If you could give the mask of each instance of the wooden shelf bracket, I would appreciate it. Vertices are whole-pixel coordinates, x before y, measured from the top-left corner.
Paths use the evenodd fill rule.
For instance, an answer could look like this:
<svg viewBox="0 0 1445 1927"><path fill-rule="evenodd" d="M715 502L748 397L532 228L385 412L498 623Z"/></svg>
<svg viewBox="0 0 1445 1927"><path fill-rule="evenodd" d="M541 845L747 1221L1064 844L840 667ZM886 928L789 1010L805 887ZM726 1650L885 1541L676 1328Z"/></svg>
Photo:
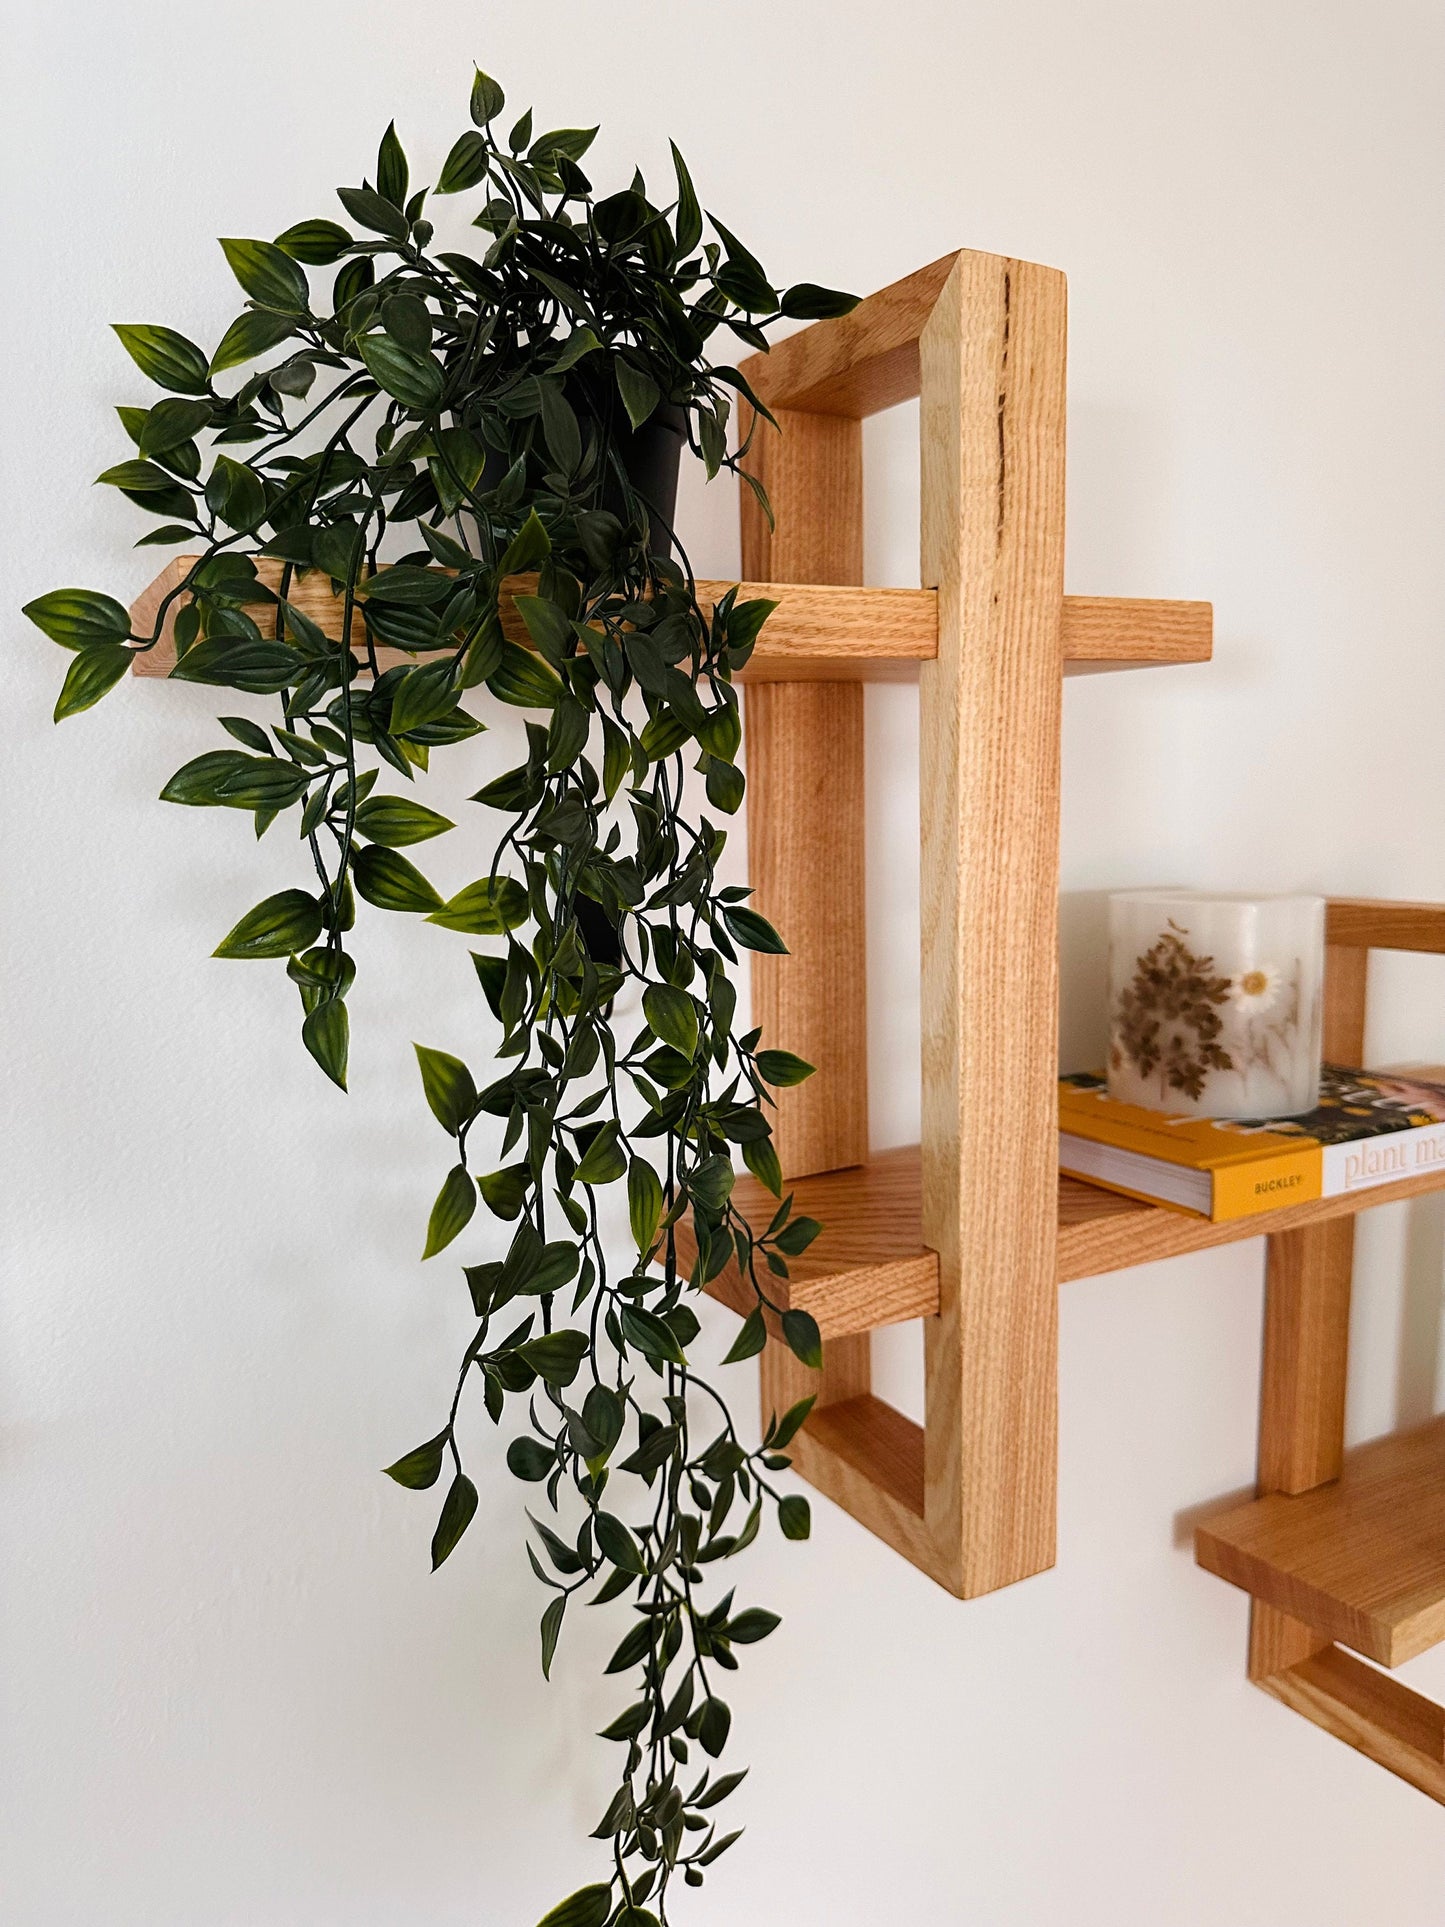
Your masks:
<svg viewBox="0 0 1445 1927"><path fill-rule="evenodd" d="M850 1231L880 1263L838 1255L825 1280L798 1280L830 1313L819 1374L771 1344L761 1359L764 1414L812 1392L818 1403L794 1445L795 1469L952 1593L969 1598L1029 1577L1054 1563L1057 1430L1056 980L1061 679L1067 662L1089 663L1088 625L1119 637L1124 607L1137 607L1136 649L1099 645L1092 663L1207 658L1209 605L1128 605L1063 596L1067 289L1059 271L1006 257L961 250L867 299L848 317L805 329L744 368L782 433L760 426L751 457L774 505L774 529L743 496L743 573L766 581L859 584L862 576L862 418L919 397L922 477L921 582L936 602L936 645L919 663L921 787L922 1150L868 1160L862 692L858 682L770 679L765 653L755 656L746 696L750 869L760 909L783 930L791 955L753 961L754 1022L818 1068L806 1085L780 1094L776 1140L785 1173L817 1192L852 1166ZM855 1285L862 1271L874 1296L872 1326L916 1314L925 1294L925 1424L919 1427L871 1394L868 1329L857 1329Z"/></svg>

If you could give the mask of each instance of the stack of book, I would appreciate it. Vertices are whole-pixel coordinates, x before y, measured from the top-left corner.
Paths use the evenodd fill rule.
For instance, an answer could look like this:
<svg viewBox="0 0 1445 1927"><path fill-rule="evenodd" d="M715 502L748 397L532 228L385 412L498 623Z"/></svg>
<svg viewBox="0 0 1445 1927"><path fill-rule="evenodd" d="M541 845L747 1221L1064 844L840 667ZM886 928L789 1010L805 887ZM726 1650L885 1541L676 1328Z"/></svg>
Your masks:
<svg viewBox="0 0 1445 1927"><path fill-rule="evenodd" d="M1325 1065L1318 1108L1298 1117L1251 1120L1213 1120L1176 1116L1110 1100L1103 1077L1081 1074L1060 1080L1060 1170L1088 1182L1217 1221L1234 1219L1288 1205L1341 1195L1445 1169L1445 1085L1411 1073L1369 1073Z"/></svg>

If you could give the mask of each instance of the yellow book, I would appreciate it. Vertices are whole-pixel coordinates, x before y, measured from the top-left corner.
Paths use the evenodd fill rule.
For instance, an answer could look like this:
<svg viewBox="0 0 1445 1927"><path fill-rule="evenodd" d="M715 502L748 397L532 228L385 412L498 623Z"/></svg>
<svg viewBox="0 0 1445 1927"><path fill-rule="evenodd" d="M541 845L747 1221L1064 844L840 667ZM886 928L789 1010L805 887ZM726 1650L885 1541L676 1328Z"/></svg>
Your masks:
<svg viewBox="0 0 1445 1927"><path fill-rule="evenodd" d="M1445 1086L1401 1073L1367 1073L1325 1065L1318 1108L1302 1117L1239 1121L1178 1116L1111 1101L1102 1077L1078 1074L1060 1080L1059 1168L1086 1181L1218 1221L1231 1220L1281 1207L1377 1186L1445 1167Z"/></svg>

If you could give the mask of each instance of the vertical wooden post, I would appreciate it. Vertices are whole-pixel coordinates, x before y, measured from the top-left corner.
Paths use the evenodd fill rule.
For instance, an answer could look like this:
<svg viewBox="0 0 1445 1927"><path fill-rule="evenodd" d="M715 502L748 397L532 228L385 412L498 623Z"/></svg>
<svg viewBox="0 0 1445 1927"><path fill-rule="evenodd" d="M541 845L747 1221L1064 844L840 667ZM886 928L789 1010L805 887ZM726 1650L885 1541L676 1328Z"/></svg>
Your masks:
<svg viewBox="0 0 1445 1927"><path fill-rule="evenodd" d="M784 1174L791 1178L863 1163L868 1151L863 690L860 683L750 683L745 694L750 879L758 908L784 935L787 957L753 956L753 1018L768 1045L789 1049L816 1067L805 1084L779 1093L774 1136ZM841 416L779 410L780 434L761 423L749 460L768 492L776 523L772 530L749 492L743 494L742 559L744 576L762 580L859 584L862 579L862 421ZM778 1341L770 1344L760 1359L762 1419L812 1394L820 1407L869 1392L870 1350L867 1335L825 1343L823 1372L809 1372Z"/></svg>
<svg viewBox="0 0 1445 1927"><path fill-rule="evenodd" d="M1338 1477L1342 1466L1355 1220L1352 1215L1268 1237L1258 1465L1259 1492L1300 1493ZM1325 1061L1354 1066L1363 1062L1368 950L1362 946L1330 946L1326 952L1324 1046ZM1328 1648L1331 1642L1272 1606L1254 1600L1251 1611L1249 1677L1262 1680Z"/></svg>
<svg viewBox="0 0 1445 1927"><path fill-rule="evenodd" d="M944 1583L965 1598L1006 1585L1053 1564L1057 1465L1057 909L1065 461L1066 284L1062 273L1000 256L960 253L921 337L923 584L939 589L939 654L921 672L923 1147L924 1239L940 1253L941 1315L926 1325L925 1519Z"/></svg>
<svg viewBox="0 0 1445 1927"><path fill-rule="evenodd" d="M753 956L753 1017L767 1044L793 1051L815 1066L815 1076L779 1096L774 1139L788 1178L861 1164L867 1157L866 957L863 765L863 695L861 683L750 683L745 692L750 876L757 906L783 934L788 957ZM762 423L749 461L769 492L777 527L771 531L749 491L743 494L742 557L744 575L755 581L862 583L862 436L858 419L788 410L778 413L781 435Z"/></svg>

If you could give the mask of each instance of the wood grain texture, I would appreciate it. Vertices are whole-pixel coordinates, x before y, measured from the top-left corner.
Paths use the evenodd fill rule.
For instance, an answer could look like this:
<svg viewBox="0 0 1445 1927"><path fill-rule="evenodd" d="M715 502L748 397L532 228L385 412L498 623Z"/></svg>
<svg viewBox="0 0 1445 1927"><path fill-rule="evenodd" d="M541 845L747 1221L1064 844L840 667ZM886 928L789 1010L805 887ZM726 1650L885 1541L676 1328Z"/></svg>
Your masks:
<svg viewBox="0 0 1445 1927"><path fill-rule="evenodd" d="M1380 1439L1346 1453L1339 1480L1298 1495L1275 1493L1203 1522L1196 1531L1197 1562L1327 1637L1394 1668L1445 1638L1445 1417L1409 1431Z"/></svg>
<svg viewBox="0 0 1445 1927"><path fill-rule="evenodd" d="M1327 901L1326 936L1329 945L1445 953L1445 905L1342 898Z"/></svg>
<svg viewBox="0 0 1445 1927"><path fill-rule="evenodd" d="M815 1076L778 1095L774 1140L787 1178L863 1163L867 1156L866 923L862 688L857 682L755 683L746 693L744 747L748 784L749 877L756 907L781 931L788 956L752 956L753 1019L765 1047L787 1048L815 1066ZM770 531L749 490L743 490L743 569L750 578L857 584L862 574L862 457L860 425L845 419L783 412L781 435L765 425L750 458L769 493L777 526Z"/></svg>
<svg viewBox="0 0 1445 1927"><path fill-rule="evenodd" d="M1399 1681L1379 1673L1351 1655L1331 1647L1257 1683L1262 1689L1323 1729L1438 1802L1445 1803L1445 1711Z"/></svg>
<svg viewBox="0 0 1445 1927"><path fill-rule="evenodd" d="M1258 1467L1259 1492L1299 1493L1338 1477L1343 1456L1355 1218L1351 1214L1272 1235L1268 1239ZM1326 1061L1351 1065L1363 1063L1368 951L1328 944L1325 969L1323 1047Z"/></svg>
<svg viewBox="0 0 1445 1927"><path fill-rule="evenodd" d="M1445 1172L1429 1173L1344 1196L1318 1200L1243 1219L1214 1224L1188 1214L1107 1192L1074 1179L1061 1176L1058 1188L1058 1266L1060 1282L1106 1273L1246 1239L1355 1215L1363 1210L1445 1188Z"/></svg>
<svg viewBox="0 0 1445 1927"><path fill-rule="evenodd" d="M1208 662L1213 656L1213 608L1209 602L1069 596L1063 597L1061 641L1066 674L1125 667Z"/></svg>
<svg viewBox="0 0 1445 1927"><path fill-rule="evenodd" d="M698 580L698 601L708 610L734 585L740 600L766 599L778 602L738 680L742 684L777 681L916 681L920 663L937 657L937 595L934 589L867 588L849 584ZM1208 660L1212 645L1211 605L1135 599L1064 597L1062 619L1063 651L1067 673ZM340 637L341 603L324 579L314 575L294 580L290 598L331 637ZM148 633L163 597L182 581L196 557L175 558L131 605L132 626ZM166 677L175 663L173 618L188 596L170 608L157 647L137 656L132 673L142 677ZM523 647L531 644L509 597L535 590L535 577L519 576L510 580L503 608L504 630ZM382 669L415 658L385 647L377 652ZM259 572L269 587L279 587L280 566L262 559ZM260 620L265 605L253 605Z"/></svg>
<svg viewBox="0 0 1445 1927"><path fill-rule="evenodd" d="M1262 1600L1253 1599L1250 1608L1248 1677L1258 1683L1320 1652L1329 1650L1332 1643L1327 1637Z"/></svg>
<svg viewBox="0 0 1445 1927"><path fill-rule="evenodd" d="M767 1291L782 1309L807 1309L827 1339L935 1314L938 1308L937 1256L923 1245L921 1235L921 1175L916 1146L873 1154L863 1166L804 1178L792 1187L796 1215L814 1217L824 1230L803 1255L788 1260L790 1276L784 1281L765 1273ZM778 1202L751 1175L738 1176L732 1198L751 1224L766 1225ZM732 1264L706 1287L709 1293L744 1316L754 1306L755 1294ZM690 1263L691 1243L681 1238Z"/></svg>
<svg viewBox="0 0 1445 1927"><path fill-rule="evenodd" d="M959 256L948 255L865 298L848 316L816 323L774 344L768 353L751 355L741 367L755 393L775 413L782 408L859 419L920 395L920 339Z"/></svg>
<svg viewBox="0 0 1445 1927"><path fill-rule="evenodd" d="M921 336L922 580L939 588L939 658L921 670L923 1238L940 1256L940 1318L925 1325L925 1512L946 1586L969 1598L1046 1569L1054 1561L1057 1460L1057 935L1061 642L1065 461L1065 281L1058 272L994 255L960 253Z"/></svg>

